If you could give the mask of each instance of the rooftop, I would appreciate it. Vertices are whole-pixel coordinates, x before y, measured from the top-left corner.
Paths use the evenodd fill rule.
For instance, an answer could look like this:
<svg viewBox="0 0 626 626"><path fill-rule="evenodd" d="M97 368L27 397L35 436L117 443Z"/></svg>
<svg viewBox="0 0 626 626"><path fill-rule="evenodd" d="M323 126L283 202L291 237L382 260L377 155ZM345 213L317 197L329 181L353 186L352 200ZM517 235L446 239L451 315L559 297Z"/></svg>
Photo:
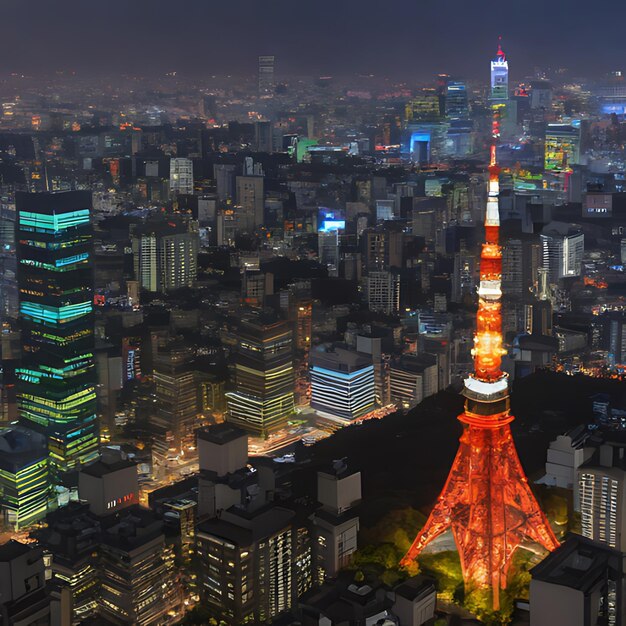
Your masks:
<svg viewBox="0 0 626 626"><path fill-rule="evenodd" d="M250 545L255 541L271 536L288 526L295 514L291 510L272 505L249 513L244 508L232 507L222 514L222 518L215 518L199 524L198 533L219 537L240 546Z"/></svg>
<svg viewBox="0 0 626 626"><path fill-rule="evenodd" d="M201 428L196 431L198 439L201 439L215 444L222 445L247 436L246 432L224 421L223 423Z"/></svg>
<svg viewBox="0 0 626 626"><path fill-rule="evenodd" d="M310 357L311 365L339 372L353 372L364 368L372 364L371 356L337 345L331 347L323 345L310 351Z"/></svg>
<svg viewBox="0 0 626 626"><path fill-rule="evenodd" d="M590 593L606 584L607 570L612 569L621 570L621 556L619 552L608 547L572 533L562 545L531 570L532 579L578 590L586 594Z"/></svg>
<svg viewBox="0 0 626 626"><path fill-rule="evenodd" d="M420 598L436 592L435 582L431 579L420 575L410 578L394 589L396 594L411 601L414 601Z"/></svg>
<svg viewBox="0 0 626 626"><path fill-rule="evenodd" d="M10 540L0 546L0 562L6 562L11 561L21 556L30 552L33 548L30 546L14 540Z"/></svg>
<svg viewBox="0 0 626 626"><path fill-rule="evenodd" d="M109 474L131 467L136 467L136 464L128 460L121 460L123 459L112 462L108 462L100 460L82 469L81 472L92 477L101 478Z"/></svg>

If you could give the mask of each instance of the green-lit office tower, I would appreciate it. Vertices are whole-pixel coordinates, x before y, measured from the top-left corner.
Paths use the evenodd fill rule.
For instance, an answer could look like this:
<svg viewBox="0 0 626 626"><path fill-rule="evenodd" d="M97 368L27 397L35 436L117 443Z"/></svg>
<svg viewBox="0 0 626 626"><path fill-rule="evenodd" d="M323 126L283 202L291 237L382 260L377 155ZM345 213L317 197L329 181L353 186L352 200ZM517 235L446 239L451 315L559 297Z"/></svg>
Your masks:
<svg viewBox="0 0 626 626"><path fill-rule="evenodd" d="M245 316L240 322L237 333L238 347L236 358L236 391L227 394L228 402L228 421L258 436L264 436L284 426L294 410L294 377L292 331L289 323L268 310Z"/></svg>
<svg viewBox="0 0 626 626"><path fill-rule="evenodd" d="M92 233L90 222L91 193L82 191L59 193L16 194L16 244L18 268L19 314L22 337L22 362L17 371L17 397L19 417L22 424L46 435L52 483L58 485L72 486L74 471L98 458L98 429L96 411L93 302Z"/></svg>

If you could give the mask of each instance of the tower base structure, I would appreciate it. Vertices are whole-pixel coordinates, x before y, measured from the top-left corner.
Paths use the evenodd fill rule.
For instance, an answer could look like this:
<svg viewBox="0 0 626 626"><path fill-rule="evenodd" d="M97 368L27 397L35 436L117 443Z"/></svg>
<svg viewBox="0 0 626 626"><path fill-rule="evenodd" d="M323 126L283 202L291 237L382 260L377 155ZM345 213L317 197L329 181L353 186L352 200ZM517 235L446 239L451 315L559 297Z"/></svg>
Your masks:
<svg viewBox="0 0 626 626"><path fill-rule="evenodd" d="M452 531L459 555L466 589L492 589L492 605L494 610L500 609L500 590L506 588L508 571L515 551L523 542L536 542L549 551L554 550L559 544L529 485L516 450L510 428L513 417L509 412L508 382L505 378L495 383L484 383L471 377L466 382L464 394L466 398L465 411L458 418L464 425L459 448L446 483L426 523L417 536L401 563L406 566L417 557L426 545L448 530Z"/></svg>

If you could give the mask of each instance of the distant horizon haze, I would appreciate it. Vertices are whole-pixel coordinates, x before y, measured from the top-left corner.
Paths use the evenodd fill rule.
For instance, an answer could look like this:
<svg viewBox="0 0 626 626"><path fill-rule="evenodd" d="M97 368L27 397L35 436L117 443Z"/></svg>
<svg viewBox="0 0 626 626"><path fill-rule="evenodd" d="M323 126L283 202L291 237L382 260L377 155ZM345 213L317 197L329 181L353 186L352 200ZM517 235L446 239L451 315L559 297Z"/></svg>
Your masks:
<svg viewBox="0 0 626 626"><path fill-rule="evenodd" d="M95 73L126 72L137 75L153 75L174 71L186 74L254 75L258 55L276 55L276 76L371 73L396 79L425 80L442 72L473 79L486 79L489 59L494 55L499 34L503 36L503 47L510 60L512 77L532 75L534 68L569 68L569 75L598 77L608 71L622 69L626 54L626 40L620 32L626 16L626 4L611 0L600 13L598 6L576 0L527 0L523 3L452 0L308 0L289 0L113 0L103 3L81 0L4 0L0 15L0 71L37 74L62 70L91 71Z"/></svg>

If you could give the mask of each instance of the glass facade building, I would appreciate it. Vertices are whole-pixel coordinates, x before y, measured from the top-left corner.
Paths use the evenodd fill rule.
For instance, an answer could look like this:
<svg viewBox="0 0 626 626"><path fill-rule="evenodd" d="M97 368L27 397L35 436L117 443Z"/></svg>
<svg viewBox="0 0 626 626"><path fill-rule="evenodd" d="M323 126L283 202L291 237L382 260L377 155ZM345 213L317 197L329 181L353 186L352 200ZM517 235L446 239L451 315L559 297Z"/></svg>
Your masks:
<svg viewBox="0 0 626 626"><path fill-rule="evenodd" d="M2 509L2 518L4 525L18 531L43 518L47 514L49 491L48 460L44 436L31 430L17 427L0 431L0 505Z"/></svg>
<svg viewBox="0 0 626 626"><path fill-rule="evenodd" d="M96 408L94 345L91 199L90 192L17 194L16 242L18 266L19 315L22 336L22 362L17 371L17 396L19 417L23 425L43 433L47 438L51 474L56 484L65 483L64 476L95 460L98 455L98 432Z"/></svg>
<svg viewBox="0 0 626 626"><path fill-rule="evenodd" d="M294 376L292 331L287 321L275 318L274 316L261 314L244 318L241 322L238 332L238 351L236 359L236 391L227 394L229 415L228 420L242 428L259 435L264 435L283 426L294 411Z"/></svg>

